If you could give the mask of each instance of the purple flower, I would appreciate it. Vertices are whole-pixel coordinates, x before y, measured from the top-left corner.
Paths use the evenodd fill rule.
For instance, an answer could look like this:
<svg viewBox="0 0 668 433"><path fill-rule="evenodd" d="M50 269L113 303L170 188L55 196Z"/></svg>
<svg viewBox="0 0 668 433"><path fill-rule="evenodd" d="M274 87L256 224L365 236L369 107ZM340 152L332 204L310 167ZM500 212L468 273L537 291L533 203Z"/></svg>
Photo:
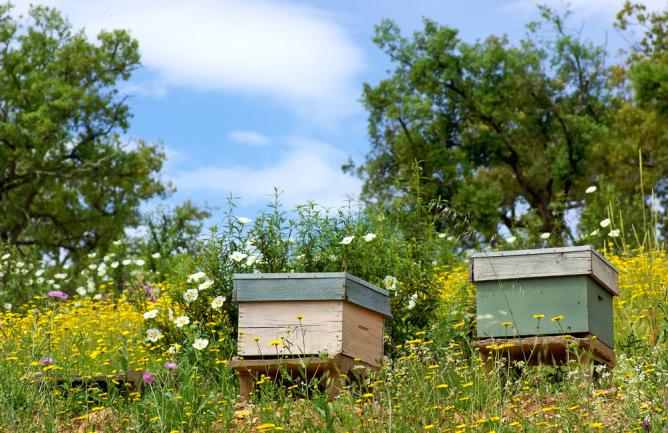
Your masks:
<svg viewBox="0 0 668 433"><path fill-rule="evenodd" d="M169 361L164 363L164 367L169 370L174 370L178 368L178 364L177 363L172 361Z"/></svg>
<svg viewBox="0 0 668 433"><path fill-rule="evenodd" d="M51 298L65 300L69 298L69 295L61 291L50 291L46 294Z"/></svg>
<svg viewBox="0 0 668 433"><path fill-rule="evenodd" d="M153 374L149 372L144 372L142 376L143 382L146 384L153 384L155 379Z"/></svg>
<svg viewBox="0 0 668 433"><path fill-rule="evenodd" d="M650 431L650 420L646 418L645 418L642 423L644 431Z"/></svg>
<svg viewBox="0 0 668 433"><path fill-rule="evenodd" d="M42 357L39 361L40 366L45 366L54 363L54 359L52 357L46 356L44 357Z"/></svg>

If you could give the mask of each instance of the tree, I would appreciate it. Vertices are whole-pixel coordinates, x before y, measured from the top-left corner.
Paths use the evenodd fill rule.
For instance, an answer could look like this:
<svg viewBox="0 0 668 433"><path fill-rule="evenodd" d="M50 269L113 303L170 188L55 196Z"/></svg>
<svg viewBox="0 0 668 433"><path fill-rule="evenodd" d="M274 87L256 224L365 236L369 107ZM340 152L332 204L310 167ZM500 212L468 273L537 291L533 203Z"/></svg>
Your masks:
<svg viewBox="0 0 668 433"><path fill-rule="evenodd" d="M527 37L515 46L504 37L493 36L471 44L460 41L457 30L424 20L424 28L410 39L402 36L394 22L384 21L377 27L375 41L396 66L391 75L375 86L365 84L364 102L369 113L369 127L372 149L358 173L365 179L363 194L367 200L380 200L411 191L407 182L413 162L418 160L425 177L424 187L432 197L440 197L468 218L483 240L491 240L502 223L511 231L549 232L553 243L562 243L565 237L574 237L564 219L568 209L581 207L585 188L596 179L592 169L592 149L609 134L607 125L615 101L608 89L604 50L567 32L564 18L542 7L543 22L529 24ZM548 39L542 33L544 23L549 24Z"/></svg>
<svg viewBox="0 0 668 433"><path fill-rule="evenodd" d="M17 19L11 15L11 5L0 6L0 240L20 247L35 246L43 254L47 253L57 258L64 252L73 259L95 248L105 249L109 242L120 236L125 227L139 223L138 206L142 201L167 192L167 187L157 178L165 155L159 148L141 141L133 148L126 145L122 135L128 130L130 114L126 99L118 92L117 83L128 79L140 63L137 41L121 30L99 33L97 43L89 42L82 31L74 32L68 22L55 10L43 7L31 7L28 17Z"/></svg>
<svg viewBox="0 0 668 433"><path fill-rule="evenodd" d="M175 254L183 254L194 255L198 253L201 246L199 238L202 232L204 221L211 216L210 212L197 207L189 200L171 209L160 205L155 211L145 214L142 219L143 224L146 228L146 233L141 243L146 256L159 252L162 258Z"/></svg>

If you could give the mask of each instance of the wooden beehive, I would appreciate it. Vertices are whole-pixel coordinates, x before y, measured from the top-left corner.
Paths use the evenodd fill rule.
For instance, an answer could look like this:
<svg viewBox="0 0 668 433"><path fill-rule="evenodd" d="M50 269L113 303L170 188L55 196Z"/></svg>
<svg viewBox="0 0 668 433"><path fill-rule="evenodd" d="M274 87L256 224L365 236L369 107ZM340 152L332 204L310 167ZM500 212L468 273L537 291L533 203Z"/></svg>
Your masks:
<svg viewBox="0 0 668 433"><path fill-rule="evenodd" d="M610 347L614 347L612 297L619 295L617 269L590 246L475 253L471 259L470 276L477 288L477 338L502 338L540 335L581 334L591 334ZM539 320L534 315L545 316ZM561 320L549 320L562 316Z"/></svg>
<svg viewBox="0 0 668 433"><path fill-rule="evenodd" d="M239 329L237 353L239 357L310 356L329 356L342 355L358 359L372 366L379 366L383 358L384 318L390 316L390 309L388 292L347 273L273 273L269 274L234 274L235 298L239 306Z"/></svg>

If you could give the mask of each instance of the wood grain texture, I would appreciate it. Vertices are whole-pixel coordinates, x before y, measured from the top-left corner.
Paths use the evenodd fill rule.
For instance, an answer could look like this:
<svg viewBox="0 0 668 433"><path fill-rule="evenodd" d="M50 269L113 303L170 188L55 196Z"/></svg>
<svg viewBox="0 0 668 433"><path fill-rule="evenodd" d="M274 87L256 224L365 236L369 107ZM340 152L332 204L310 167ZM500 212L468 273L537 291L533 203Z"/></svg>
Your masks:
<svg viewBox="0 0 668 433"><path fill-rule="evenodd" d="M343 308L343 338L342 353L352 358L358 358L369 365L378 366L382 365L384 344L383 338L384 332L384 319L382 315L349 303L344 303Z"/></svg>
<svg viewBox="0 0 668 433"><path fill-rule="evenodd" d="M356 277L346 273L280 273L278 274L235 274L233 282L234 286L234 298L238 302L293 301L315 301L344 300L391 317L389 296L388 292Z"/></svg>
<svg viewBox="0 0 668 433"><path fill-rule="evenodd" d="M478 340L473 343L474 347L478 348L485 359L499 354L513 360L525 360L531 365L542 363L562 364L571 359L575 359L581 362L589 362L592 358L611 367L615 366L616 360L615 351L588 333L568 338L561 336L541 336L520 338L492 339Z"/></svg>
<svg viewBox="0 0 668 433"><path fill-rule="evenodd" d="M589 245L585 247L573 247L495 252L476 253L471 257L470 274L472 282L508 280L531 278L559 277L575 275L588 275L595 279L613 295L618 295L617 270L608 262L593 250Z"/></svg>
<svg viewBox="0 0 668 433"><path fill-rule="evenodd" d="M257 302L239 303L239 331L237 352L239 356L316 355L325 352L331 355L342 353L343 309L343 301L321 301L289 302L272 301L268 302ZM270 346L269 342L280 339L284 341L277 346ZM301 320L297 319L297 315L304 315Z"/></svg>

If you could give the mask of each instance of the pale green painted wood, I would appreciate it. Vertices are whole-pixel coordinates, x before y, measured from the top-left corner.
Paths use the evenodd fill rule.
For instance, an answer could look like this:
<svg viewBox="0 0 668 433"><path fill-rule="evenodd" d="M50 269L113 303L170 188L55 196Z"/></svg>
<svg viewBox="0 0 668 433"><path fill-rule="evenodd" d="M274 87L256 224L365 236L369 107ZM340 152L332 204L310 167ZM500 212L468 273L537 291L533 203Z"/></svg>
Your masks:
<svg viewBox="0 0 668 433"><path fill-rule="evenodd" d="M271 274L237 274L233 275L234 295L236 302L291 301L311 301L344 300L387 316L391 317L389 296L388 292L365 281L346 273L275 273Z"/></svg>
<svg viewBox="0 0 668 433"><path fill-rule="evenodd" d="M588 276L566 276L547 278L529 278L525 279L477 282L477 325L479 338L523 336L572 334L589 332L596 336L608 346L613 347L613 342L611 337L612 323L611 294L603 289ZM563 315L564 319L558 322L549 321L551 317ZM539 321L531 316L535 314L542 314L546 316ZM501 322L513 322L514 326L503 326ZM602 301L598 301L598 296L602 297Z"/></svg>
<svg viewBox="0 0 668 433"><path fill-rule="evenodd" d="M594 281L588 279L588 312L590 332L598 337L603 343L612 348L614 347L613 307L612 299L607 292Z"/></svg>

